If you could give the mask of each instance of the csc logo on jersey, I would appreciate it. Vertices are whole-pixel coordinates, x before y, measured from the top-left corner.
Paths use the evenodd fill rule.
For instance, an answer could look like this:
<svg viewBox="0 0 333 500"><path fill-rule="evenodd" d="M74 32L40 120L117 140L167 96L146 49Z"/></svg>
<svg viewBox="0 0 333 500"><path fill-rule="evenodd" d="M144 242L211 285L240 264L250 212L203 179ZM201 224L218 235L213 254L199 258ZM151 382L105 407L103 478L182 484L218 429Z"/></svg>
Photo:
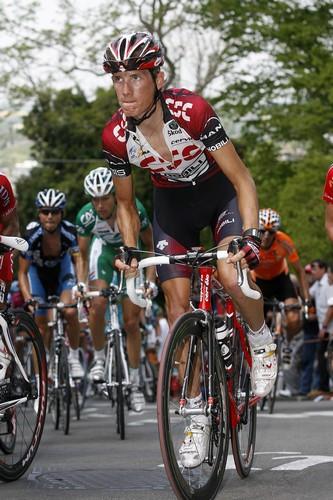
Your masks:
<svg viewBox="0 0 333 500"><path fill-rule="evenodd" d="M183 120L186 121L190 122L190 117L187 113L188 109L192 109L193 105L192 103L188 102L185 103L181 101L177 101L171 98L167 98L165 103L169 106L170 104L170 112L177 118L182 117Z"/></svg>

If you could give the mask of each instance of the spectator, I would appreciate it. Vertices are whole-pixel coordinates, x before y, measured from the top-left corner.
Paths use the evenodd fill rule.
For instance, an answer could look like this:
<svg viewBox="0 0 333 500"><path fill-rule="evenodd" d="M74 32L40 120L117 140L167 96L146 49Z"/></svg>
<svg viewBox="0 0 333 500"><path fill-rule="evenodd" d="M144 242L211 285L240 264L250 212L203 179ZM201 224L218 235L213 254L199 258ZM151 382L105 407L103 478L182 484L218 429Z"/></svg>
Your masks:
<svg viewBox="0 0 333 500"><path fill-rule="evenodd" d="M301 370L299 392L300 396L304 397L309 394L312 388L314 376L314 366L317 348L317 341L319 330L319 328L314 301L309 305L308 317L304 319L303 325L304 339L301 361ZM312 274L311 264L308 264L304 267L309 286L310 288L314 283L314 278Z"/></svg>
<svg viewBox="0 0 333 500"><path fill-rule="evenodd" d="M333 306L329 306L329 302L333 302L333 286L329 282L327 271L327 263L319 259L317 259L311 262L311 268L313 277L315 281L310 290L310 295L314 298L315 302L319 327L319 344L317 350L317 362L318 360L316 389L322 392L329 392L329 377L327 369L326 351L327 349L329 334L333 335Z"/></svg>

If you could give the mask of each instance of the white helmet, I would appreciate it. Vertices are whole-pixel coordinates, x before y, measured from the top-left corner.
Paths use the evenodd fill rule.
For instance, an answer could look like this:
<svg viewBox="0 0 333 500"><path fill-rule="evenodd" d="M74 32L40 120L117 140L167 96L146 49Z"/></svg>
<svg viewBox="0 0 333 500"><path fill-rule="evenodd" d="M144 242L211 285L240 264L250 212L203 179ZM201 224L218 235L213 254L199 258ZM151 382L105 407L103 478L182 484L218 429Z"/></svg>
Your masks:
<svg viewBox="0 0 333 500"><path fill-rule="evenodd" d="M111 171L105 167L99 167L89 172L89 174L85 177L84 182L84 188L86 193L92 197L99 197L104 196L110 193L113 189L113 184Z"/></svg>
<svg viewBox="0 0 333 500"><path fill-rule="evenodd" d="M48 189L47 188L37 193L36 197L35 202L36 207L41 208L54 208L63 209L66 204L66 195L61 191L52 188Z"/></svg>
<svg viewBox="0 0 333 500"><path fill-rule="evenodd" d="M259 223L260 229L264 231L269 230L278 231L281 225L281 219L279 214L274 209L268 208L264 208L266 209L260 209L259 212Z"/></svg>

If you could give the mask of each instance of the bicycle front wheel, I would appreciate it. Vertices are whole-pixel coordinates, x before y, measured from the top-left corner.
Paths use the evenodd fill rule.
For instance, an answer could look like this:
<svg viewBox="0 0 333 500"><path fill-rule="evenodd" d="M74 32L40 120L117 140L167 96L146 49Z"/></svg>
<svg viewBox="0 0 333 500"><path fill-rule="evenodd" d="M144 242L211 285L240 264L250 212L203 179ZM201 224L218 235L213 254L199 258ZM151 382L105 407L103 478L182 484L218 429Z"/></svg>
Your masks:
<svg viewBox="0 0 333 500"><path fill-rule="evenodd" d="M57 391L57 398L59 403L60 417L60 421L62 429L65 435L69 434L70 420L71 392L68 357L66 345L62 344L60 348L59 356L58 371L58 381L59 385Z"/></svg>
<svg viewBox="0 0 333 500"><path fill-rule="evenodd" d="M166 342L163 352L158 378L157 405L158 425L161 450L166 472L173 489L177 497L187 499L212 499L217 495L223 478L228 452L229 430L228 400L225 371L223 361L214 339L213 346L212 395L210 416L208 416L209 436L204 458L200 464L192 468L183 466L179 452L184 440L184 431L190 427L194 415L185 415L182 411L183 400L188 400L201 394L202 402L201 408L208 408L208 333L204 321L204 315L199 311L185 314L176 322ZM187 403L184 409L188 409Z"/></svg>
<svg viewBox="0 0 333 500"><path fill-rule="evenodd" d="M117 399L116 404L117 426L117 432L120 436L121 441L125 439L125 403L123 381L123 372L121 351L121 347L120 343L122 338L116 334L115 337L115 354L116 376L116 391Z"/></svg>
<svg viewBox="0 0 333 500"><path fill-rule="evenodd" d="M7 390L5 394L1 391L0 432L0 479L6 481L13 481L23 475L31 463L37 451L43 431L46 412L47 394L47 377L46 358L42 339L39 330L30 316L22 311L15 311L12 315L11 323L9 328L19 360L28 380L27 382L14 358L7 369L6 379L10 381L6 384Z"/></svg>
<svg viewBox="0 0 333 500"><path fill-rule="evenodd" d="M232 376L233 394L238 420L237 424L231 425L231 439L233 455L237 472L241 478L248 477L253 463L256 435L257 410L256 403L252 404L251 399L254 395L252 391L250 375L250 368L245 358L240 341L240 334L237 330L234 334L232 343L233 355L233 372Z"/></svg>

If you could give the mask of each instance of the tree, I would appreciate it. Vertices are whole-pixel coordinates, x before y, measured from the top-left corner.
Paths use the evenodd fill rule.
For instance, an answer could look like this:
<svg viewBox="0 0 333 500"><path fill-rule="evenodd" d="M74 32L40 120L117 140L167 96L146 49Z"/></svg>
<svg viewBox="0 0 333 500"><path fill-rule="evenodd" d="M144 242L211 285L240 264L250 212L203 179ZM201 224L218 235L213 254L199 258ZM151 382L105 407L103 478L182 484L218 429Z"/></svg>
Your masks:
<svg viewBox="0 0 333 500"><path fill-rule="evenodd" d="M89 101L82 91L69 89L57 91L49 89L39 94L30 112L24 119L24 127L23 134L33 141L32 154L40 165L32 170L29 177L20 178L16 185L19 202L19 211L22 228L35 216L35 208L33 202L38 191L47 187L54 187L63 191L69 196L66 211L66 217L73 221L79 209L88 198L84 198L83 182L84 176L93 168L105 165L101 145L101 132L105 124L118 107L115 95L113 90L97 89L95 100ZM151 215L152 209L152 189L151 184L143 174L135 169L134 174L136 189L136 193Z"/></svg>
<svg viewBox="0 0 333 500"><path fill-rule="evenodd" d="M16 186L19 200L19 209L23 225L36 214L32 203L38 191L46 187L54 187L62 190L68 194L68 203L67 214L70 219L74 218L83 201L83 177L90 169L104 165L101 147L101 131L105 123L117 108L117 103L113 91L98 90L95 100L89 102L82 91L66 89L58 92L48 89L39 94L29 114L25 117L23 133L33 141L32 152L33 156L41 165L33 169L29 177L25 177L19 180Z"/></svg>
<svg viewBox="0 0 333 500"><path fill-rule="evenodd" d="M329 0L319 0L315 2L247 0L240 2L233 0L208 0L202 4L203 16L209 25L220 29L226 38L234 41L234 45L226 45L225 58L236 65L229 64L234 76L237 64L239 68L237 78L228 78L224 90L215 98L216 104L223 104L223 111L238 119L240 131L240 141L246 145L244 155L245 161L253 172L257 185L261 206L272 206L282 213L285 225L299 245L303 257L307 260L317 257L320 252L327 256L330 248L325 235L321 194L324 178L324 172L331 161L332 145L333 54L332 50L333 20L333 2Z"/></svg>

